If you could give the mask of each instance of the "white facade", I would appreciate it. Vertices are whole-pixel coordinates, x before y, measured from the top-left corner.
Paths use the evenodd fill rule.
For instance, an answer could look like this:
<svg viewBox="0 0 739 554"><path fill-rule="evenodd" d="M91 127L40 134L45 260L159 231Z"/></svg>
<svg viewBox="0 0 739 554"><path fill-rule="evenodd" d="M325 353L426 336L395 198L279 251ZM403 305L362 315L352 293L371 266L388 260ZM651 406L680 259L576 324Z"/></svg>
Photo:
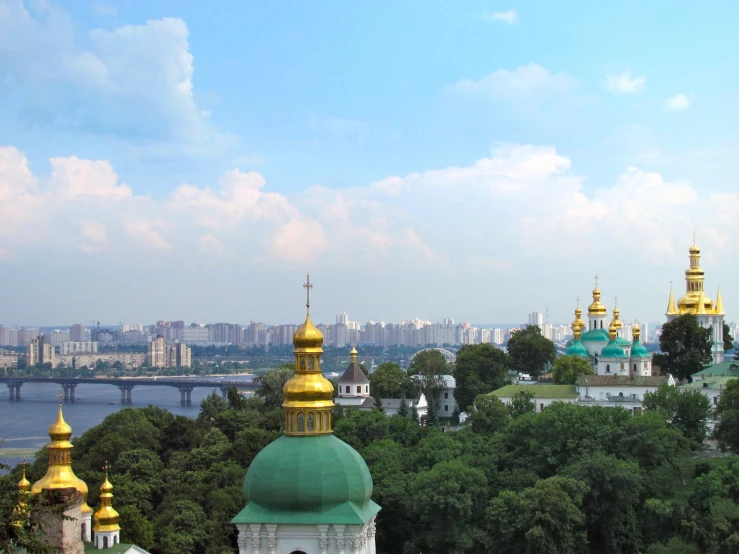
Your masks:
<svg viewBox="0 0 739 554"><path fill-rule="evenodd" d="M69 355L79 353L98 353L98 343L91 341L64 341L59 345L60 355Z"/></svg>
<svg viewBox="0 0 739 554"><path fill-rule="evenodd" d="M114 531L100 532L95 532L94 540L95 548L99 550L106 549L111 547L120 543L120 533L119 529ZM89 539L86 541L89 542Z"/></svg>
<svg viewBox="0 0 739 554"><path fill-rule="evenodd" d="M419 418L428 415L428 403L426 398L422 392L419 397L415 399L406 399L406 404L410 415L410 413L415 405ZM402 400L400 399L381 399L384 412L388 416L392 416L397 414Z"/></svg>
<svg viewBox="0 0 739 554"><path fill-rule="evenodd" d="M311 525L262 524L237 524L239 554L376 554L375 541L375 517L363 525L337 525L333 524Z"/></svg>
<svg viewBox="0 0 739 554"><path fill-rule="evenodd" d="M440 417L451 417L458 407L454 395L456 384L452 375L443 375L444 384L443 387L439 392L437 404L438 405L437 414Z"/></svg>

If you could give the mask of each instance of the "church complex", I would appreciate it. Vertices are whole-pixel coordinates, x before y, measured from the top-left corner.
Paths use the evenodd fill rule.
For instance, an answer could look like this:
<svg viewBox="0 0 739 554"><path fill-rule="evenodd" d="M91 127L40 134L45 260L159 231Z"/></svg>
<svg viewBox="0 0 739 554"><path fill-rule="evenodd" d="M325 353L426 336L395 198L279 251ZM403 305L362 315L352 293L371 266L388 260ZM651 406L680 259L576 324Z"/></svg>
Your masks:
<svg viewBox="0 0 739 554"><path fill-rule="evenodd" d="M324 336L310 319L310 278L307 279L307 318L294 334L295 373L284 386L283 418L284 434L261 451L250 464L243 483L244 507L231 521L238 531L238 554L375 554L375 519L381 507L372 501L373 482L366 463L356 450L332 434L333 386L320 371ZM573 337L566 354L588 360L595 375L581 376L575 385L509 385L491 393L507 403L524 390L534 393L537 412L553 402L582 403L592 405L620 406L639 414L644 394L663 384L675 385L673 377L652 375L652 356L641 342L639 325L632 326L632 341L623 337L619 309L614 307L610 320L596 281L585 322L578 304L572 324ZM100 551L112 554L148 554L138 546L120 544L119 516L113 506L113 489L106 464L98 511L87 505L88 485L74 474L72 467L71 427L65 422L60 401L57 419L49 429L47 474L31 486L24 473L18 484L22 499L15 512L16 524L21 525L27 509L27 494L38 494L64 504L66 519L49 519L46 531L49 542L64 554ZM715 302L705 295L699 248L694 244L690 249L690 265L686 273L686 294L676 303L671 290L667 313L668 322L682 314L694 314L702 327L713 327L713 363L723 362L723 308L720 290ZM368 380L359 366L354 348L350 364L339 383L342 404L367 409L372 403Z"/></svg>

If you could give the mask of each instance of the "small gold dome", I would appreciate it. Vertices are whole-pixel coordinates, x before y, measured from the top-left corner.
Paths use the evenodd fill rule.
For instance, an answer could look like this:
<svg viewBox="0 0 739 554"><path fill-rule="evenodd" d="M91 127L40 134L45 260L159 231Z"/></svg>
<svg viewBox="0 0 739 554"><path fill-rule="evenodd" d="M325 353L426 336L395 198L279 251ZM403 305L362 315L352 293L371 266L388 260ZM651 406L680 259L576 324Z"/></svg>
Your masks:
<svg viewBox="0 0 739 554"><path fill-rule="evenodd" d="M601 293L597 285L593 292L593 303L589 306L588 311L588 315L606 315L607 311L605 305L600 302Z"/></svg>
<svg viewBox="0 0 739 554"><path fill-rule="evenodd" d="M105 482L100 486L100 493L101 506L95 514L95 525L93 530L97 533L102 532L120 531L119 520L119 514L112 506L112 493L113 487L108 478L108 474L106 470Z"/></svg>
<svg viewBox="0 0 739 554"><path fill-rule="evenodd" d="M49 427L49 435L52 441L60 441L58 442L68 441L72 434L72 428L64 419L61 404L59 408L57 420Z"/></svg>
<svg viewBox="0 0 739 554"><path fill-rule="evenodd" d="M23 492L26 492L30 490L31 486L31 482L27 479L26 475L25 466L22 471L22 477L20 481L19 479L18 485L18 489Z"/></svg>
<svg viewBox="0 0 739 554"><path fill-rule="evenodd" d="M639 323L635 322L632 327L632 332L633 340L637 342L640 338L640 328Z"/></svg>
<svg viewBox="0 0 739 554"><path fill-rule="evenodd" d="M694 255L696 254L700 254L700 248L695 244L693 244L689 249L689 253Z"/></svg>
<svg viewBox="0 0 739 554"><path fill-rule="evenodd" d="M312 349L321 348L323 343L324 338L321 332L312 322L308 314L304 323L299 327L294 335L293 340L294 347L297 349Z"/></svg>

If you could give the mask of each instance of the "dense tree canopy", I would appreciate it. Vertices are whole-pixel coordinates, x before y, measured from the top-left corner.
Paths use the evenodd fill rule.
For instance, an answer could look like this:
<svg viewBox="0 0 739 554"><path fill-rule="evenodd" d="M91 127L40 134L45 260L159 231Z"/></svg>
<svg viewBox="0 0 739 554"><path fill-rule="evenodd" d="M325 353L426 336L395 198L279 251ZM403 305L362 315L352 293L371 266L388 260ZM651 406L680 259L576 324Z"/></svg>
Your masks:
<svg viewBox="0 0 739 554"><path fill-rule="evenodd" d="M579 376L584 375L592 375L593 371L589 360L578 356L561 356L556 358L553 364L552 375L553 384L567 384L571 385L575 384Z"/></svg>
<svg viewBox="0 0 739 554"><path fill-rule="evenodd" d="M386 554L437 552L465 554L501 553L584 553L691 552L731 554L739 548L739 457L695 459L687 447L695 432L694 418L680 416L682 401L693 411L692 401L659 390L653 406L638 417L623 409L555 403L538 413L530 410L530 397L514 409L487 394L471 400L470 423L452 433L416 423L406 416L389 417L377 410L335 407L334 434L356 449L367 463L374 481L373 499L383 507L377 517L377 553ZM156 554L224 554L236 551L236 533L229 521L245 504L241 488L247 467L263 448L280 436L280 410L261 398L245 399L230 393L226 401L214 393L203 401L198 419L176 416L160 408L122 409L74 440L74 470L90 487L89 505L97 506L102 462L110 460L116 510L121 514L122 540L134 542ZM0 479L0 512L6 523L18 501L14 486L20 476L18 468ZM722 395L718 418L739 412L739 386L731 382ZM46 471L46 453L42 450L28 472L31 482ZM478 359L482 368L493 366L486 348L473 348L463 358ZM4 541L19 540L14 528L5 527ZM488 387L482 378L476 386Z"/></svg>
<svg viewBox="0 0 739 554"><path fill-rule="evenodd" d="M695 449L700 447L708 432L708 422L711 416L712 408L709 399L698 390L685 390L672 386L664 385L655 391L644 393L643 409L657 411L664 419L668 426L679 429L685 437L693 441Z"/></svg>
<svg viewBox="0 0 739 554"><path fill-rule="evenodd" d="M711 362L711 331L698 325L696 318L689 313L678 317L672 321L663 324L660 339L660 347L661 353L653 355L654 364L659 366L662 371L669 373L681 380L686 379L702 369L702 365Z"/></svg>
<svg viewBox="0 0 739 554"><path fill-rule="evenodd" d="M456 386L454 395L461 410L465 410L474 400L479 395L491 392L503 386L509 382L508 372L510 360L504 352L490 344L476 344L474 345L465 345L458 351L454 371Z"/></svg>
<svg viewBox="0 0 739 554"><path fill-rule="evenodd" d="M734 343L729 325L725 321L723 324L723 345L724 351L729 351L734 347Z"/></svg>
<svg viewBox="0 0 739 554"><path fill-rule="evenodd" d="M717 423L714 432L719 444L723 449L731 451L735 453L739 453L739 379L733 379L728 382L723 390L716 409Z"/></svg>
<svg viewBox="0 0 739 554"><path fill-rule="evenodd" d="M552 341L542 336L540 328L536 325L529 325L512 335L507 344L512 368L519 373L526 373L537 376L548 371L556 356L556 349Z"/></svg>
<svg viewBox="0 0 739 554"><path fill-rule="evenodd" d="M380 365L370 376L370 390L373 397L378 398L384 398L397 399L405 397L408 398L415 398L418 390L418 384L414 382L406 372L401 369L399 365L387 362Z"/></svg>

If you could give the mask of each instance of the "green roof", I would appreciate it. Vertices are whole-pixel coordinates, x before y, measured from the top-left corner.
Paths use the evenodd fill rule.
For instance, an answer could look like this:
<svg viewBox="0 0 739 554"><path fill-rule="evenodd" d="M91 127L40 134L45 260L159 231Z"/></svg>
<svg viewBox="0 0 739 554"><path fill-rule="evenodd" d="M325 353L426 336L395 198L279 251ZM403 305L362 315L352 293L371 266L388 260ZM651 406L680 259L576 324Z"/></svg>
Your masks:
<svg viewBox="0 0 739 554"><path fill-rule="evenodd" d="M635 340L633 344L631 351L631 357L649 357L649 352L639 340Z"/></svg>
<svg viewBox="0 0 739 554"><path fill-rule="evenodd" d="M363 524L370 520L381 508L371 500L373 486L372 479L366 464L360 455L350 446L332 435L313 436L284 436L265 447L255 458L251 464L244 480L243 491L247 503L244 509L233 518L232 523L320 524Z"/></svg>
<svg viewBox="0 0 739 554"><path fill-rule="evenodd" d="M581 340L584 342L609 342L609 335L607 330L603 329L594 329L586 332L581 335Z"/></svg>
<svg viewBox="0 0 739 554"><path fill-rule="evenodd" d="M588 358L590 357L589 353L586 347L582 343L582 342L578 340L571 344L567 349L566 354L569 356L576 356Z"/></svg>
<svg viewBox="0 0 739 554"><path fill-rule="evenodd" d="M98 550L94 545L94 543L84 543L84 553L109 554L149 554L147 551L135 545L121 543L105 549ZM13 550L14 554L27 554L27 550L23 548Z"/></svg>
<svg viewBox="0 0 739 554"><path fill-rule="evenodd" d="M734 377L732 376L719 376L717 377L706 377L701 380L682 385L678 388L685 389L703 389L701 388L715 389L724 388L727 384L729 382L735 379L739 378L739 376Z"/></svg>
<svg viewBox="0 0 739 554"><path fill-rule="evenodd" d="M615 341L610 341L606 347L604 347L600 355L602 359L604 357L609 358L623 358L627 357L624 351L621 347L617 345Z"/></svg>
<svg viewBox="0 0 739 554"><path fill-rule="evenodd" d="M739 361L724 361L724 362L713 364L708 364L704 365L702 370L694 374L693 377L702 375L707 376L711 375L716 377L721 376L728 376L739 377Z"/></svg>
<svg viewBox="0 0 739 554"><path fill-rule="evenodd" d="M547 385L535 384L533 385L508 385L488 394L498 397L514 397L525 391L532 393L535 398L577 398L577 388L573 385Z"/></svg>
<svg viewBox="0 0 739 554"><path fill-rule="evenodd" d="M629 341L621 337L617 337L616 340L616 344L623 347L631 347L632 343Z"/></svg>

